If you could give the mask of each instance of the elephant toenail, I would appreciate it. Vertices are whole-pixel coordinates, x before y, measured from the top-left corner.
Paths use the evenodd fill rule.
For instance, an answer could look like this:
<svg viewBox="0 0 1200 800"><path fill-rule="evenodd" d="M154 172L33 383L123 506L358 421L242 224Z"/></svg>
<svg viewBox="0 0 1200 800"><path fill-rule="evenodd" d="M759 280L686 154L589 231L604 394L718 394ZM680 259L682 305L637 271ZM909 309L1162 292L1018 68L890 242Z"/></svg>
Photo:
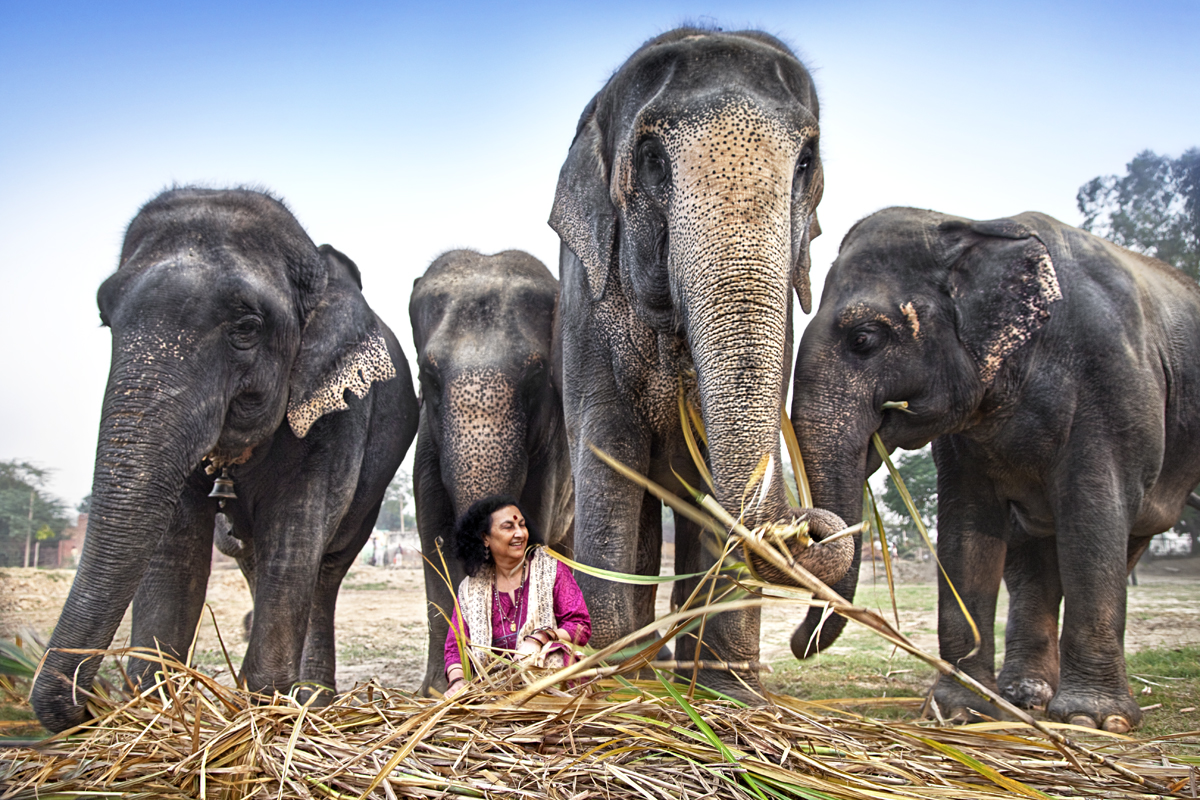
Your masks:
<svg viewBox="0 0 1200 800"><path fill-rule="evenodd" d="M1110 715L1105 718L1103 722L1103 729L1109 732L1121 734L1127 733L1131 730L1131 726L1128 720L1124 717L1120 715Z"/></svg>
<svg viewBox="0 0 1200 800"><path fill-rule="evenodd" d="M1082 727L1093 728L1097 727L1095 720L1090 715L1082 714L1075 714L1068 718L1067 722L1070 724Z"/></svg>

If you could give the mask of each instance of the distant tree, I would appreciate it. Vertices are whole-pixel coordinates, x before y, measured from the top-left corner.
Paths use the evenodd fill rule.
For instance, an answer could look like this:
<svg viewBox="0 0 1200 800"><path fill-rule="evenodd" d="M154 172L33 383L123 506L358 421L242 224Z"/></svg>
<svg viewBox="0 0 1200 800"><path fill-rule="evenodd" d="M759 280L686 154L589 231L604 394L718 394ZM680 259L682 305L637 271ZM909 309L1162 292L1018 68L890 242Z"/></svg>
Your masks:
<svg viewBox="0 0 1200 800"><path fill-rule="evenodd" d="M90 508L92 500L92 494L90 493L84 497L76 507L76 510L81 514L86 514L90 513Z"/></svg>
<svg viewBox="0 0 1200 800"><path fill-rule="evenodd" d="M409 503L412 498L412 478L406 470L401 469L396 474L386 491L376 525L379 530L404 531L408 527L415 527L415 521L407 510Z"/></svg>
<svg viewBox="0 0 1200 800"><path fill-rule="evenodd" d="M901 479L908 490L923 524L931 532L935 529L937 510L937 472L929 446L920 450L895 454L893 460ZM904 556L923 546L916 526L893 479L888 476L886 490L882 498L882 505L900 522L892 528L893 535L899 534L898 540L894 542L899 555Z"/></svg>
<svg viewBox="0 0 1200 800"><path fill-rule="evenodd" d="M1176 159L1147 150L1140 153L1128 164L1125 176L1112 175L1096 177L1080 188L1077 194L1078 208L1084 216L1083 228L1121 245L1157 258L1182 270L1196 280L1200 280L1200 148L1191 148Z"/></svg>
<svg viewBox="0 0 1200 800"><path fill-rule="evenodd" d="M57 538L68 523L65 503L45 492L43 488L50 471L25 462L11 461L0 461L0 535L24 539L24 566L30 566L30 560L35 550L35 542L47 541ZM43 529L49 531L48 537L42 534Z"/></svg>

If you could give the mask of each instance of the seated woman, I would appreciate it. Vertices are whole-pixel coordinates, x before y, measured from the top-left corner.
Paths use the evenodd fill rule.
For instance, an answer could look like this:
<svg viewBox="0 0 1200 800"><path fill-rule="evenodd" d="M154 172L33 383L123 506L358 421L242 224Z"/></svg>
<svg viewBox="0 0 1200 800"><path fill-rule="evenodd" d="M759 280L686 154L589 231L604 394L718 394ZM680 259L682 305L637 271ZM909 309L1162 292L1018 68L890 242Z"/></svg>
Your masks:
<svg viewBox="0 0 1200 800"><path fill-rule="evenodd" d="M522 659L532 659L548 667L564 666L572 657L571 647L586 644L591 634L590 617L581 592L569 568L545 552L536 531L530 529L516 501L507 495L493 495L474 502L456 526L457 551L468 577L458 586L458 607L454 611L444 650L449 697L464 689L465 683L456 631L461 631L464 642L478 653L489 651Z"/></svg>

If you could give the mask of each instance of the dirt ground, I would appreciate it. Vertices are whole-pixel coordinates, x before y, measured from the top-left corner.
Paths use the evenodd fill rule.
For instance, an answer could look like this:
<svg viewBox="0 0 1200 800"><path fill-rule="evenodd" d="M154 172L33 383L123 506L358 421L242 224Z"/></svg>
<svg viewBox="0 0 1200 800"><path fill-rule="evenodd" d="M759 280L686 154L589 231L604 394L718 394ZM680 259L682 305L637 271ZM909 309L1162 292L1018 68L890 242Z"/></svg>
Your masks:
<svg viewBox="0 0 1200 800"><path fill-rule="evenodd" d="M372 677L389 686L411 690L418 688L423 676L427 638L423 579L421 570L355 566L343 584L337 609L338 683L343 690ZM1185 559L1159 559L1138 565L1139 585L1129 587L1126 650L1200 644L1200 557ZM69 590L74 571L0 568L0 637L9 639L28 630L47 640ZM238 569L226 567L213 570L208 593L209 607L199 629L195 662L228 678L228 670L217 634L218 628L235 669L246 647L241 622L251 607L250 594ZM768 663L791 658L788 641L801 611L791 607L764 611L762 629L762 659ZM901 626L921 647L936 653L936 613L930 589L909 594L922 599L911 607L901 606ZM886 583L878 564L874 575L868 562L861 573L858 602L886 607ZM933 584L933 566L928 564L902 564L898 581L907 587ZM659 590L659 616L666 614L670 589L668 583ZM125 642L129 634L129 614L117 634L116 645ZM857 636L840 639L839 646L853 647ZM1001 598L998 627L1006 614L1006 598ZM664 553L664 562L671 563L670 553Z"/></svg>

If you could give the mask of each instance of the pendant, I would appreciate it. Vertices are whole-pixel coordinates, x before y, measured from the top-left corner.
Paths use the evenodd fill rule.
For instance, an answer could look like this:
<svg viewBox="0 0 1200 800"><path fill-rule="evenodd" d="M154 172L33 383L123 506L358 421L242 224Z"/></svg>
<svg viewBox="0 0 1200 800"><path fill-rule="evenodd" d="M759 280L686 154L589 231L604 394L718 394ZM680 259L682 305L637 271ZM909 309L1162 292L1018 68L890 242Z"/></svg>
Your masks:
<svg viewBox="0 0 1200 800"><path fill-rule="evenodd" d="M511 623L510 624L510 631L514 632L516 631L516 627L515 622Z"/></svg>

